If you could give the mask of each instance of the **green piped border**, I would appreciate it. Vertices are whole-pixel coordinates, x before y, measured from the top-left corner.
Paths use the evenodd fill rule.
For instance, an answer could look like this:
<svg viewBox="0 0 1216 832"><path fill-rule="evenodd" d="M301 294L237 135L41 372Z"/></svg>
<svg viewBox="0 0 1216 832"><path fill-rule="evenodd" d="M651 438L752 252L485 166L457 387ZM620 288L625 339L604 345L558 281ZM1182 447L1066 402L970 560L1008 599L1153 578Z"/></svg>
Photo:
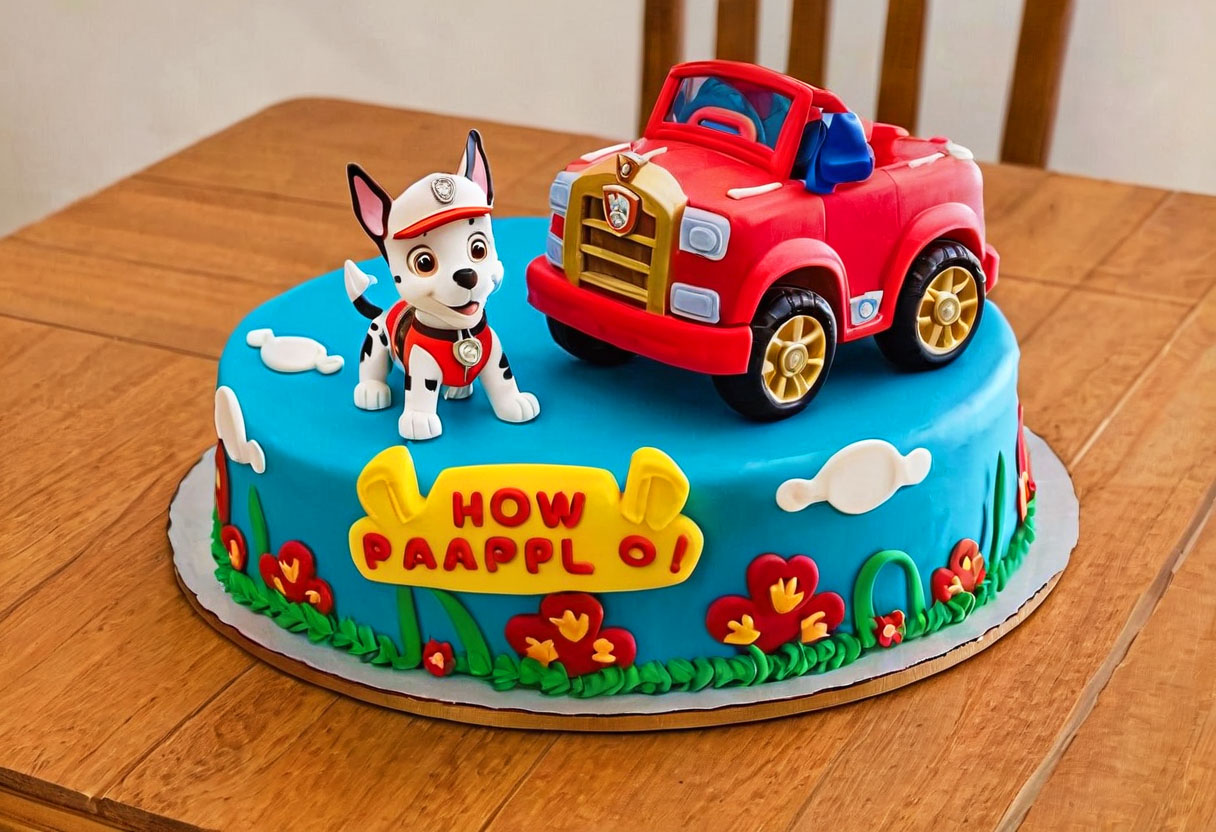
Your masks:
<svg viewBox="0 0 1216 832"><path fill-rule="evenodd" d="M545 695L584 698L628 693L657 694L759 684L829 671L848 665L866 653L882 648L865 645L859 636L842 631L808 645L791 641L769 655L752 646L736 656L652 661L624 668L609 667L571 679L559 661L545 667L532 659L506 654L494 655L488 674L484 663L491 653L479 633L470 669L470 654L464 651L455 656L455 673L485 677L500 692L520 687L538 690ZM322 614L308 604L291 602L232 567L220 538L218 514L213 513L212 555L217 564L216 577L236 602L273 619L281 628L306 635L312 643L325 643L374 665L404 670L418 667L420 657L402 654L391 638L349 618ZM910 618L906 640L927 635L966 619L974 610L991 602L1021 565L1035 537L1034 525L1035 503L1030 500L1026 520L1016 528L1004 552L1000 552L995 534L988 574L972 593L962 592L945 602L935 602L919 616ZM998 465L998 487L1004 479L1003 458ZM1002 510L1003 498L998 495L996 509ZM403 606L413 607L412 596Z"/></svg>

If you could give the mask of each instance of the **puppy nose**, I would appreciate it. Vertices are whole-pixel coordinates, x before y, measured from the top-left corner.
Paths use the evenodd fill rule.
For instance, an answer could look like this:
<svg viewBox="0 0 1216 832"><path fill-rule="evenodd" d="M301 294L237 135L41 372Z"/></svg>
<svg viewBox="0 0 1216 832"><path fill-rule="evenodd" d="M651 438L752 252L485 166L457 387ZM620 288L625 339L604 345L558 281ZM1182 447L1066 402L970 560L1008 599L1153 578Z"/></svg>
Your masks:
<svg viewBox="0 0 1216 832"><path fill-rule="evenodd" d="M455 271L453 274L453 280L460 286L466 289L471 289L475 287L478 281L478 275L474 269L465 267Z"/></svg>

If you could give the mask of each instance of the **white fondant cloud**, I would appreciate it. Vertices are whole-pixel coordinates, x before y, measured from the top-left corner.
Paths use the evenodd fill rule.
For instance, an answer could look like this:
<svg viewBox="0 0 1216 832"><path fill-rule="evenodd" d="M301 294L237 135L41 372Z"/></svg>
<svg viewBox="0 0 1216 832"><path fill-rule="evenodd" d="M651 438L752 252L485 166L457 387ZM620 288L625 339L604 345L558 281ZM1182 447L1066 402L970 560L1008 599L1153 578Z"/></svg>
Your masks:
<svg viewBox="0 0 1216 832"><path fill-rule="evenodd" d="M230 387L222 386L216 389L214 416L217 436L224 444L224 449L228 459L239 464L248 464L259 475L265 471L266 462L263 450L258 442L247 437L242 410L235 393Z"/></svg>
<svg viewBox="0 0 1216 832"><path fill-rule="evenodd" d="M276 336L271 329L255 329L247 333L246 342L251 347L260 348L260 357L265 366L280 373L293 373L304 372L315 369L324 374L331 374L343 368L344 361L342 357L328 355L325 346L311 338L303 336Z"/></svg>
<svg viewBox="0 0 1216 832"><path fill-rule="evenodd" d="M891 443L878 439L868 439L853 443L837 451L812 479L788 479L777 489L776 500L780 508L788 512L799 511L816 502L826 501L839 511L848 514L862 514L873 510L883 504L900 488L920 483L928 474L931 464L931 454L926 448L916 448L905 457Z"/></svg>

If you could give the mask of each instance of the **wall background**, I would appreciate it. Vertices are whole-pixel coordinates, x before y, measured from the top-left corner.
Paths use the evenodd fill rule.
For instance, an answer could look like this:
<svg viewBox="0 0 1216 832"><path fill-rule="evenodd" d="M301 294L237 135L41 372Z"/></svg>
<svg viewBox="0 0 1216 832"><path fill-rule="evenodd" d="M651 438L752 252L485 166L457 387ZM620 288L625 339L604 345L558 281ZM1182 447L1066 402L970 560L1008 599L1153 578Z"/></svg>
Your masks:
<svg viewBox="0 0 1216 832"><path fill-rule="evenodd" d="M5 234L279 100L300 96L330 96L619 137L633 135L639 84L641 0L365 0L342 4L317 0L40 0L0 0L0 234ZM1216 130L1216 51L1208 41L1216 28L1216 4L1208 0L1077 0L1050 164L1054 170L1216 194L1212 145ZM996 157L1020 20L1021 0L931 0L919 132L949 135L988 160ZM840 0L833 6L827 83L864 116L874 113L886 0ZM790 0L762 0L759 61L785 68ZM713 53L715 0L687 0L685 58L709 58ZM593 76L588 67L611 69L613 77Z"/></svg>

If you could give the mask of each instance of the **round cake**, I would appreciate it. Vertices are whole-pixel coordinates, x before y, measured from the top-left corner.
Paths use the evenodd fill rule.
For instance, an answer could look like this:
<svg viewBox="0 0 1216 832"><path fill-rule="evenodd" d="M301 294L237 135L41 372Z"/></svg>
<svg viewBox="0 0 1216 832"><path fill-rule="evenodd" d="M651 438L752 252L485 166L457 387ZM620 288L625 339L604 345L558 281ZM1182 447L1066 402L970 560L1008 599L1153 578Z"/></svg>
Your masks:
<svg viewBox="0 0 1216 832"><path fill-rule="evenodd" d="M341 270L311 280L257 308L236 328L220 359L214 556L217 577L235 601L328 648L353 653L391 673L475 676L497 689L534 688L544 694L586 697L755 685L837 670L871 651L899 650L904 642L956 625L995 597L1025 555L1033 536L1034 487L1024 443L1017 392L1018 347L1005 317L990 303L967 351L948 365L922 374L893 370L870 338L840 345L829 382L803 413L776 423L747 422L721 402L706 377L641 358L610 368L579 363L550 340L544 316L528 304L522 274L547 239L546 219L507 219L494 221L495 241L507 277L489 305L489 323L508 348L518 382L544 404L541 416L523 424L497 420L485 395L442 402L443 434L425 442L401 441L397 407L368 412L350 401L360 373L353 360L366 323L348 302ZM378 279L365 297L385 309L395 300L392 277L380 258L360 265ZM395 366L388 387L400 391L406 380Z"/></svg>

